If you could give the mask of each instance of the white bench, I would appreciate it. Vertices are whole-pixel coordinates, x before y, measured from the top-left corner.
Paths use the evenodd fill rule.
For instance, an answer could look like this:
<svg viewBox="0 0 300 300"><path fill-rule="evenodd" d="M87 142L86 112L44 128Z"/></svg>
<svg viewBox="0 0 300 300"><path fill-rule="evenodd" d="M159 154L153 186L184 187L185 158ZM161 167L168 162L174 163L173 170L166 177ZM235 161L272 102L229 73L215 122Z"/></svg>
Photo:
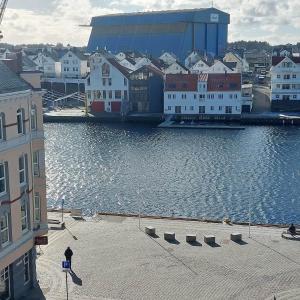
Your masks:
<svg viewBox="0 0 300 300"><path fill-rule="evenodd" d="M230 237L231 240L236 242L237 241L241 241L242 239L242 234L240 233L232 233L231 232Z"/></svg>
<svg viewBox="0 0 300 300"><path fill-rule="evenodd" d="M175 239L175 233L173 232L165 232L164 235L164 239L168 241L174 241Z"/></svg>
<svg viewBox="0 0 300 300"><path fill-rule="evenodd" d="M196 235L194 234L187 234L186 237L186 242L190 243L195 242L196 242Z"/></svg>
<svg viewBox="0 0 300 300"><path fill-rule="evenodd" d="M146 228L145 226L145 233L151 236L154 236L156 233L155 234L156 230L155 228L151 226L147 226Z"/></svg>
<svg viewBox="0 0 300 300"><path fill-rule="evenodd" d="M204 242L208 244L214 244L215 242L215 236L213 235L204 235Z"/></svg>
<svg viewBox="0 0 300 300"><path fill-rule="evenodd" d="M82 218L82 209L80 208L73 208L72 210L71 208L71 212L70 216L74 218Z"/></svg>

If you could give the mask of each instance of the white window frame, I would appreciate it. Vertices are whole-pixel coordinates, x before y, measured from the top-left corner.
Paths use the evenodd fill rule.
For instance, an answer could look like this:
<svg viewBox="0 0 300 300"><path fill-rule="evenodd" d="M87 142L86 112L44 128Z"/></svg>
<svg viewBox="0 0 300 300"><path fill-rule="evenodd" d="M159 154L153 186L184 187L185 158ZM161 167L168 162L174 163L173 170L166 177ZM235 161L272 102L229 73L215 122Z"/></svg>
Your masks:
<svg viewBox="0 0 300 300"><path fill-rule="evenodd" d="M37 130L37 113L36 106L32 106L31 111L31 130Z"/></svg>
<svg viewBox="0 0 300 300"><path fill-rule="evenodd" d="M24 126L23 113L23 109L19 108L17 111L17 132L19 135L24 134ZM21 131L19 133L19 125L20 125ZM18 123L20 122L20 124Z"/></svg>
<svg viewBox="0 0 300 300"><path fill-rule="evenodd" d="M25 185L27 180L26 175L26 164L25 155L23 155L19 157L19 182L21 186ZM20 169L20 159L22 159L23 163L23 167L24 168ZM23 174L24 181L21 182L21 176L22 172Z"/></svg>
<svg viewBox="0 0 300 300"><path fill-rule="evenodd" d="M39 223L41 220L41 206L40 195L37 191L34 195L34 221L35 223ZM38 206L37 204L38 202Z"/></svg>
<svg viewBox="0 0 300 300"><path fill-rule="evenodd" d="M24 271L24 285L28 284L30 281L30 261L28 252L26 253L25 253L23 257ZM26 278L25 273L27 269L28 274L28 278L26 281Z"/></svg>
<svg viewBox="0 0 300 300"><path fill-rule="evenodd" d="M33 172L33 175L37 177L41 176L40 175L40 162L39 151L34 151L32 155Z"/></svg>
<svg viewBox="0 0 300 300"><path fill-rule="evenodd" d="M6 227L2 228L2 222L0 223L1 225L0 229L1 231L1 244L2 248L6 246L10 243L10 239L9 226L9 217L7 213L6 213L0 217L1 219L3 218L5 219ZM6 232L7 232L7 240L3 242L3 233Z"/></svg>
<svg viewBox="0 0 300 300"><path fill-rule="evenodd" d="M23 201L21 204L21 226L22 232L24 232L28 231L28 222L27 209L27 205L26 201ZM24 213L25 211L24 215L22 215L23 209L22 209L24 206ZM23 229L23 223L26 225ZM24 222L22 221L26 221Z"/></svg>
<svg viewBox="0 0 300 300"><path fill-rule="evenodd" d="M5 195L7 191L6 190L7 186L6 185L6 176L5 163L1 162L3 163L0 163L0 167L3 167L3 177L0 177L0 181L2 181L3 179L4 183L4 191L0 192L0 196Z"/></svg>
<svg viewBox="0 0 300 300"><path fill-rule="evenodd" d="M0 279L3 283L4 282L7 280L8 280L8 293L9 295L7 299L6 297L6 300L10 299L10 277L9 266L5 267L5 268L1 270L0 275Z"/></svg>
<svg viewBox="0 0 300 300"><path fill-rule="evenodd" d="M3 114L0 114L0 141L3 141L4 139L4 121Z"/></svg>

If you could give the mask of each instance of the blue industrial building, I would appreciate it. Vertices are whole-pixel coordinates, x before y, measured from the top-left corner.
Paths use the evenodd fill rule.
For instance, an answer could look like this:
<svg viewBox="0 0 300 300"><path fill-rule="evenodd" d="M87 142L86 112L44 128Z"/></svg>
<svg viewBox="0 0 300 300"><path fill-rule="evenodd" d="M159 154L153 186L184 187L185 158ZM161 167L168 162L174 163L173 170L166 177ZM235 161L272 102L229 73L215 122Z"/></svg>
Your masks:
<svg viewBox="0 0 300 300"><path fill-rule="evenodd" d="M228 25L230 22L230 15L214 8L208 8L206 9L196 9L134 13L127 13L93 17L91 22L92 30L88 45L88 51L92 52L96 50L105 48L113 53L117 53L121 51L137 51L157 57L161 55L165 51L173 53L182 61L192 50L199 50L214 56L222 56L226 50L228 34Z"/></svg>

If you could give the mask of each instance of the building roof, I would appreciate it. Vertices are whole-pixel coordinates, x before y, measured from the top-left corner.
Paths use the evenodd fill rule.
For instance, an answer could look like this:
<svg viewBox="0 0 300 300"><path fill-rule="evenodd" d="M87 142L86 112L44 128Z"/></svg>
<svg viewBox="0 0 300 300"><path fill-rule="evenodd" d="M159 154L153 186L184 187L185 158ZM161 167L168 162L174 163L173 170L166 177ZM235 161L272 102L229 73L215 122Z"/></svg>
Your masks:
<svg viewBox="0 0 300 300"><path fill-rule="evenodd" d="M272 66L276 66L277 65L287 57L279 56L273 56L272 59ZM300 57L296 57L292 56L287 58L291 59L294 63L299 64L300 64Z"/></svg>
<svg viewBox="0 0 300 300"><path fill-rule="evenodd" d="M31 89L30 85L27 84L24 80L19 77L8 68L4 63L0 61L0 94L12 93L13 92L23 91Z"/></svg>
<svg viewBox="0 0 300 300"><path fill-rule="evenodd" d="M224 65L232 70L234 70L236 68L237 64L237 62L228 62L222 61L222 62Z"/></svg>
<svg viewBox="0 0 300 300"><path fill-rule="evenodd" d="M233 73L217 74L211 73L213 74L208 74L207 89L207 91L236 91L240 91L241 89L241 74L237 73Z"/></svg>
<svg viewBox="0 0 300 300"><path fill-rule="evenodd" d="M107 61L117 69L126 77L130 74L131 70L130 70L127 68L123 66L114 58L110 57L106 57Z"/></svg>
<svg viewBox="0 0 300 300"><path fill-rule="evenodd" d="M197 91L198 78L198 74L167 74L166 76L165 87L165 91Z"/></svg>
<svg viewBox="0 0 300 300"><path fill-rule="evenodd" d="M136 70L131 73L132 74L140 72L145 69L146 69L162 77L164 76L164 73L158 69L153 67L154 66L149 65L145 65L143 66L142 66Z"/></svg>

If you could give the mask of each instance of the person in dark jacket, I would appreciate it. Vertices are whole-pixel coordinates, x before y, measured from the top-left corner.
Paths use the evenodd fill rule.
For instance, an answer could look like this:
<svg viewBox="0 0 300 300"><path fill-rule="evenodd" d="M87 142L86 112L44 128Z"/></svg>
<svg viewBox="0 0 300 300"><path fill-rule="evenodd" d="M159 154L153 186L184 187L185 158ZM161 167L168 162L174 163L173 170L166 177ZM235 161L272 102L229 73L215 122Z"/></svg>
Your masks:
<svg viewBox="0 0 300 300"><path fill-rule="evenodd" d="M289 231L291 235L296 235L296 229L293 223L289 226L288 231L288 233Z"/></svg>
<svg viewBox="0 0 300 300"><path fill-rule="evenodd" d="M72 269L71 262L73 254L73 252L69 246L65 251L64 255L65 255L67 261L69 261L70 265L70 269Z"/></svg>

